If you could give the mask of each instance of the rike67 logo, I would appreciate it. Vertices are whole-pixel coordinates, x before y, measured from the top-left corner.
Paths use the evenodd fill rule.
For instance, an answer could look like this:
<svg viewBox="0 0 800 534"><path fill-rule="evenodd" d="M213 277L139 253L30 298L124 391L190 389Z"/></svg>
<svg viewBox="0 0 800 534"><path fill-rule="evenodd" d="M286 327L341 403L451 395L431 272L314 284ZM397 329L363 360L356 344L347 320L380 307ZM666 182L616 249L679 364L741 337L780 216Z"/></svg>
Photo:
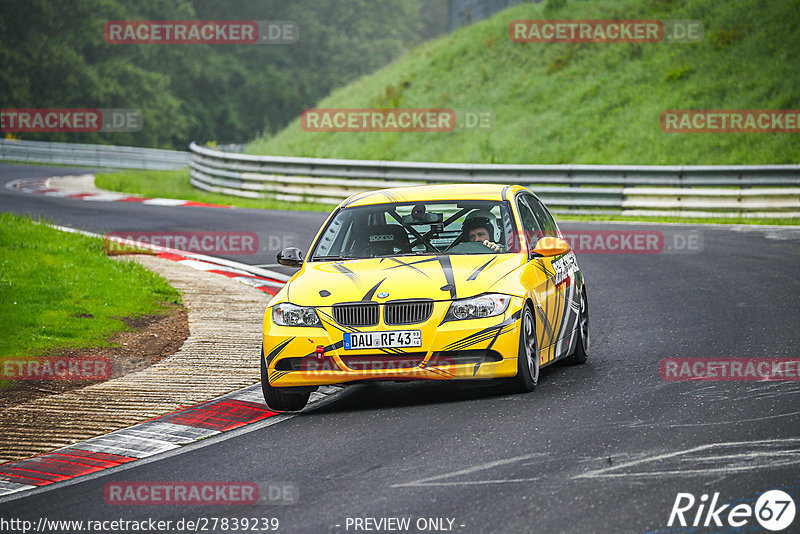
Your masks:
<svg viewBox="0 0 800 534"><path fill-rule="evenodd" d="M754 505L746 503L732 504L718 504L720 495L717 491L709 501L709 494L703 494L698 500L692 493L678 493L669 516L668 526L717 527L725 526L739 528L749 524L752 525L754 520L762 527L770 531L782 531L786 529L793 523L796 512L796 505L791 496L782 490L770 490L760 495Z"/></svg>

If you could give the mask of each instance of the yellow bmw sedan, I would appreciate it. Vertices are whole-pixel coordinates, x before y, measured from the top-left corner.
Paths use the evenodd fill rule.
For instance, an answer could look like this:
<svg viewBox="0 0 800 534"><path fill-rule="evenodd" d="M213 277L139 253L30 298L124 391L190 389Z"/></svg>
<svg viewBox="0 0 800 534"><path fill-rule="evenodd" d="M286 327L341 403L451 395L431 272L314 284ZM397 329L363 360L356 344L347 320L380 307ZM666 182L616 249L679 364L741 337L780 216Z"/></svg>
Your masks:
<svg viewBox="0 0 800 534"><path fill-rule="evenodd" d="M278 252L278 263L300 268L272 300L264 315L261 378L265 401L273 410L300 411L318 386L377 380L445 380L504 379L517 392L530 392L536 386L541 368L560 360L578 364L586 361L589 346L588 309L585 283L573 253L547 208L532 192L521 186L478 184L416 186L359 193L345 200L332 212L316 236L306 257L295 247Z"/></svg>

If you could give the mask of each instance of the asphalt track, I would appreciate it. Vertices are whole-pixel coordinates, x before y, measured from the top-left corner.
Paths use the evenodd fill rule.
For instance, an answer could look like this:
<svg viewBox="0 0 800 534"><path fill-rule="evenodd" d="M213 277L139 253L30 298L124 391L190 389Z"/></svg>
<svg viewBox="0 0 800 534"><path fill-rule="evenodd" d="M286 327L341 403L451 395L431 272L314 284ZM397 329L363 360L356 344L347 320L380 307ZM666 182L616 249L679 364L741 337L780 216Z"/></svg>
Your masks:
<svg viewBox="0 0 800 534"><path fill-rule="evenodd" d="M338 401L269 426L258 426L148 461L0 504L0 518L82 520L278 517L280 532L357 532L347 518L410 517L412 533L419 518L451 518L453 532L673 532L666 524L678 492L719 495L719 503L753 503L760 492L783 487L800 505L800 382L667 382L659 376L659 361L671 357L798 357L800 305L800 229L695 226L686 228L702 235L702 250L692 254L585 254L577 256L588 283L593 347L587 365L544 369L536 391L527 395L507 395L494 386L420 383L356 386ZM0 211L42 215L58 223L98 232L113 230L178 230L257 231L268 237L292 235L291 244L305 249L325 214L241 209L174 208L122 203L102 203L18 193L0 187ZM103 487L109 481L192 481L196 480L290 482L300 490L296 505L211 506L111 506L104 503ZM0 183L19 178L74 173L62 168L0 164ZM267 247L256 255L228 258L253 264L273 264L275 251ZM694 531L762 531L753 518L743 530L702 528ZM590 228L650 229L654 226L597 224ZM587 223L564 223L562 229L587 228ZM800 532L800 516L788 531ZM693 521L696 505L685 517Z"/></svg>

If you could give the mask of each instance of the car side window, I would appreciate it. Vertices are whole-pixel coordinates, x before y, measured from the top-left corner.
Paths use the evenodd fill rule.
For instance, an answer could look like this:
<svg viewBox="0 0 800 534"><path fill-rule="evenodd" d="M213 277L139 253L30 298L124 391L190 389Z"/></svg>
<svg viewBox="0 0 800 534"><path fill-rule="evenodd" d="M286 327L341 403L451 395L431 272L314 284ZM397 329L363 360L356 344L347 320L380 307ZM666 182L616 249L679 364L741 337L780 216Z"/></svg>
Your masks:
<svg viewBox="0 0 800 534"><path fill-rule="evenodd" d="M553 228L554 236L560 237L560 230L557 223L548 209L541 201L535 199L536 203L537 203L552 227Z"/></svg>
<svg viewBox="0 0 800 534"><path fill-rule="evenodd" d="M532 210L526 201L525 196L519 196L517 199L517 205L521 220L524 233L528 242L529 251L533 249L542 233L542 228L538 222Z"/></svg>
<svg viewBox="0 0 800 534"><path fill-rule="evenodd" d="M553 219L538 199L529 195L524 195L524 199L529 205L532 210L535 217L543 231L543 236L554 237L558 237L558 232L555 223Z"/></svg>

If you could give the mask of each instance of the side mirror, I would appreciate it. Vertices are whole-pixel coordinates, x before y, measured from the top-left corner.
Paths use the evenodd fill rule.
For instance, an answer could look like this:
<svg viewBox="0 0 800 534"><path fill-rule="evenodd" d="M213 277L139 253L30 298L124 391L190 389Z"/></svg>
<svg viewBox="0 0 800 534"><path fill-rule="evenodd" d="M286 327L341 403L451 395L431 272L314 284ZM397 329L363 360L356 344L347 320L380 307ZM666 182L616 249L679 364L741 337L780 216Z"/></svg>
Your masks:
<svg viewBox="0 0 800 534"><path fill-rule="evenodd" d="M277 255L277 262L281 265L291 267L298 267L302 266L303 260L303 254L301 250L294 247L282 249Z"/></svg>
<svg viewBox="0 0 800 534"><path fill-rule="evenodd" d="M564 254L570 250L569 244L564 240L553 237L544 237L539 239L535 247L532 252L533 257L550 257Z"/></svg>

